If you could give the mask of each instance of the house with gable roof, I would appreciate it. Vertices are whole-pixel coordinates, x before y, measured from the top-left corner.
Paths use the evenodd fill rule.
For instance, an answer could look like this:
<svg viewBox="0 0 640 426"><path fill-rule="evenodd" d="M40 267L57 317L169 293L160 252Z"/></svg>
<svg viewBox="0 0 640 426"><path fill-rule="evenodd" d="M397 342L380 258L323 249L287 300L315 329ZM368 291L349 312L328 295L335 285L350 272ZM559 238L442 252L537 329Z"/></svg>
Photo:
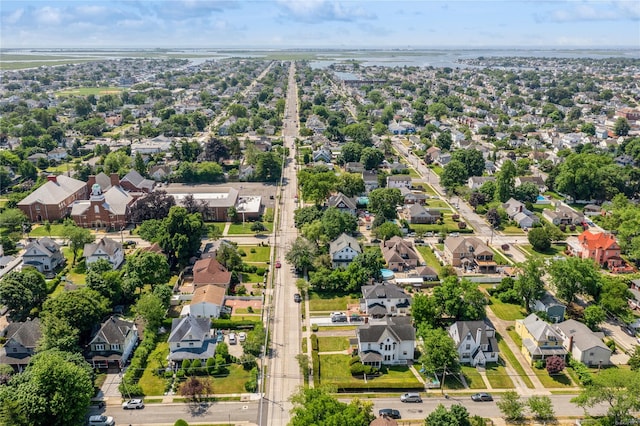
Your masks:
<svg viewBox="0 0 640 426"><path fill-rule="evenodd" d="M139 338L138 330L134 322L125 320L117 316L112 316L101 324L99 329L93 334L87 348L85 359L96 369L103 369L116 368L119 370L125 366L134 349L137 345Z"/></svg>
<svg viewBox="0 0 640 426"><path fill-rule="evenodd" d="M412 179L410 175L396 174L398 175L392 175L387 177L387 188L411 188L412 183Z"/></svg>
<svg viewBox="0 0 640 426"><path fill-rule="evenodd" d="M59 266L65 263L65 259L58 244L50 238L44 237L31 242L26 246L24 254L22 255L24 265L36 268L39 272L46 273L51 273Z"/></svg>
<svg viewBox="0 0 640 426"><path fill-rule="evenodd" d="M130 170L120 181L120 186L126 190L130 192L141 192L148 193L152 191L155 184L153 180L144 178L140 173L135 170Z"/></svg>
<svg viewBox="0 0 640 426"><path fill-rule="evenodd" d="M477 269L482 272L487 273L495 272L497 264L493 259L494 253L483 241L476 237L466 237L460 236L456 237L448 236L444 242L444 256L448 263L455 267L463 267L467 269Z"/></svg>
<svg viewBox="0 0 640 426"><path fill-rule="evenodd" d="M39 317L21 322L10 323L0 332L0 336L6 339L4 344L0 349L0 364L6 364L12 366L16 372L21 372L29 364L31 357L35 352L37 346L42 336L41 326Z"/></svg>
<svg viewBox="0 0 640 426"><path fill-rule="evenodd" d="M62 175L59 176L49 175L45 184L39 187L17 204L17 207L24 212L31 222L40 222L45 221L54 222L63 218L68 214L70 206L77 200L83 200L87 198L87 188L85 182L69 177Z"/></svg>
<svg viewBox="0 0 640 426"><path fill-rule="evenodd" d="M385 317L383 321L377 322L372 322L359 326L356 332L358 347L358 351L362 364L369 365L378 368L384 365L405 365L414 358L415 344L416 337L414 328L411 322L411 317L405 316L397 317Z"/></svg>
<svg viewBox="0 0 640 426"><path fill-rule="evenodd" d="M327 207L334 207L343 212L346 212L355 215L356 211L356 203L352 198L348 197L343 194L339 192L339 193L330 196L327 201Z"/></svg>
<svg viewBox="0 0 640 426"><path fill-rule="evenodd" d="M621 257L621 249L614 235L607 232L601 232L597 233L586 230L577 237L579 246L571 248L575 250L574 255L586 259L592 259L601 266L606 266L611 270L624 265L624 261Z"/></svg>
<svg viewBox="0 0 640 426"><path fill-rule="evenodd" d="M404 207L405 216L410 224L433 224L437 222L441 217L441 213L439 210L427 209L421 204L411 204Z"/></svg>
<svg viewBox="0 0 640 426"><path fill-rule="evenodd" d="M413 246L412 242L404 240L401 237L395 236L390 239L380 243L383 257L390 270L397 271L402 271L416 267L418 264L420 259Z"/></svg>
<svg viewBox="0 0 640 426"><path fill-rule="evenodd" d="M193 265L193 283L194 289L200 286L212 284L222 287L226 289L229 287L231 279L231 273L213 257L207 257L209 258L200 259Z"/></svg>
<svg viewBox="0 0 640 426"><path fill-rule="evenodd" d="M566 350L571 353L574 359L583 363L589 366L605 366L611 364L610 357L613 351L603 342L604 334L601 332L593 332L584 324L571 319L559 323L555 325L556 331L558 331L563 338L563 345Z"/></svg>
<svg viewBox="0 0 640 426"><path fill-rule="evenodd" d="M362 253L362 250L356 238L343 233L341 235L330 243L329 252L332 262L332 268L347 267L355 257Z"/></svg>
<svg viewBox="0 0 640 426"><path fill-rule="evenodd" d="M196 317L189 315L183 317L173 319L170 335L168 336L169 349L168 361L177 368L186 359L191 360L200 359L204 364L207 359L215 356L216 342L216 338L214 334L214 330L210 328L211 323L211 319L207 317Z"/></svg>
<svg viewBox="0 0 640 426"><path fill-rule="evenodd" d="M378 175L375 170L370 171L366 170L362 172L362 177L364 182L365 188L365 192L368 193L378 188L379 188Z"/></svg>
<svg viewBox="0 0 640 426"><path fill-rule="evenodd" d="M97 242L85 244L83 252L86 262L87 267L94 263L100 259L105 259L110 263L113 269L117 269L121 265L124 260L124 251L121 243L107 237L104 237Z"/></svg>
<svg viewBox="0 0 640 426"><path fill-rule="evenodd" d="M525 318L516 320L515 329L516 333L521 337L522 341L521 351L531 364L538 360L543 360L552 356L559 356L564 359L568 351L563 347L563 337L549 324L540 318L534 313Z"/></svg>
<svg viewBox="0 0 640 426"><path fill-rule="evenodd" d="M360 300L360 310L373 318L380 318L386 315L408 314L409 309L411 305L411 297L401 288L394 284L388 283L377 283L373 285L366 285L361 287L362 297Z"/></svg>
<svg viewBox="0 0 640 426"><path fill-rule="evenodd" d="M458 321L451 325L448 330L449 336L453 339L459 355L460 362L464 364L479 365L484 365L488 362L498 362L499 354L498 342L495 335L495 328L486 320L484 321Z"/></svg>
<svg viewBox="0 0 640 426"><path fill-rule="evenodd" d="M511 198L506 202L501 205L505 210L509 218L517 223L520 228L531 228L535 224L539 223L539 219L534 213L527 209L523 202Z"/></svg>
<svg viewBox="0 0 640 426"><path fill-rule="evenodd" d="M213 284L208 284L206 285L200 285L194 290L190 304L183 307L180 315L185 316L190 315L198 318L202 317L207 318L219 318L223 306L224 306L226 291L226 287Z"/></svg>

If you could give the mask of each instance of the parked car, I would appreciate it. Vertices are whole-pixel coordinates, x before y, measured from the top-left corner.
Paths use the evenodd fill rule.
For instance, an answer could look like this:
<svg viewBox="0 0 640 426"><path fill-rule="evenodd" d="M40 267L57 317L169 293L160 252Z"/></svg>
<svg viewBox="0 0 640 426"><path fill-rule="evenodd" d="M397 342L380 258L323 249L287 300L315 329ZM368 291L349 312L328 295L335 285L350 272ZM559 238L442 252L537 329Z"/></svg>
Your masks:
<svg viewBox="0 0 640 426"><path fill-rule="evenodd" d="M281 268L281 262L278 260L276 260L275 265L276 268Z"/></svg>
<svg viewBox="0 0 640 426"><path fill-rule="evenodd" d="M341 312L333 312L331 315L331 320L333 323L340 322L347 322L348 320L347 315Z"/></svg>
<svg viewBox="0 0 640 426"><path fill-rule="evenodd" d="M240 342L244 342L246 340L247 334L244 332L239 332L238 335L238 341Z"/></svg>
<svg viewBox="0 0 640 426"><path fill-rule="evenodd" d="M90 426L114 426L115 424L114 418L110 416L100 415L92 415L94 416L90 416L88 424Z"/></svg>
<svg viewBox="0 0 640 426"><path fill-rule="evenodd" d="M476 393L471 396L471 399L474 401L493 401L492 395L488 393Z"/></svg>
<svg viewBox="0 0 640 426"><path fill-rule="evenodd" d="M230 333L228 337L229 343L229 344L233 345L237 344L237 338L235 333Z"/></svg>
<svg viewBox="0 0 640 426"><path fill-rule="evenodd" d="M125 409L140 409L144 408L144 403L142 399L130 399L122 404L122 408Z"/></svg>
<svg viewBox="0 0 640 426"><path fill-rule="evenodd" d="M380 409L379 412L379 416L385 416L392 419L400 419L401 417L400 413L399 411L395 409L386 408L384 409Z"/></svg>
<svg viewBox="0 0 640 426"><path fill-rule="evenodd" d="M422 402L422 399L419 393L404 393L400 398L401 402L406 403L413 402L418 403Z"/></svg>
<svg viewBox="0 0 640 426"><path fill-rule="evenodd" d="M297 293L295 293L294 296L294 302L299 303L302 301L301 295Z"/></svg>

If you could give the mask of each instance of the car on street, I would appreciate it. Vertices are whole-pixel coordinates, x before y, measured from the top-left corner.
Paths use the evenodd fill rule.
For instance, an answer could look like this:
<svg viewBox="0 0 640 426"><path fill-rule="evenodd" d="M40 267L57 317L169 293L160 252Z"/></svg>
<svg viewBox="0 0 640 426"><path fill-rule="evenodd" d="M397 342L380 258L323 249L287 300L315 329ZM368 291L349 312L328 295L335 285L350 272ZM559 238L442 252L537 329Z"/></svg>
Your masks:
<svg viewBox="0 0 640 426"><path fill-rule="evenodd" d="M100 415L92 415L94 416L90 416L88 423L89 426L114 426L115 424L114 418L110 416Z"/></svg>
<svg viewBox="0 0 640 426"><path fill-rule="evenodd" d="M345 313L341 312L332 312L330 316L333 323L340 322L348 322L348 319Z"/></svg>
<svg viewBox="0 0 640 426"><path fill-rule="evenodd" d="M281 266L282 266L280 261L278 260L276 260L275 265L276 268L281 268Z"/></svg>
<svg viewBox="0 0 640 426"><path fill-rule="evenodd" d="M302 301L301 295L297 293L295 293L294 296L294 302L299 303Z"/></svg>
<svg viewBox="0 0 640 426"><path fill-rule="evenodd" d="M238 341L240 342L244 342L246 340L247 334L244 332L239 332L238 335Z"/></svg>
<svg viewBox="0 0 640 426"><path fill-rule="evenodd" d="M487 393L476 393L471 396L471 400L479 402L480 401L493 401L493 398L491 394Z"/></svg>
<svg viewBox="0 0 640 426"><path fill-rule="evenodd" d="M400 398L401 402L406 403L413 402L418 403L422 402L422 399L419 393L406 393L400 396Z"/></svg>
<svg viewBox="0 0 640 426"><path fill-rule="evenodd" d="M400 419L401 417L400 412L395 409L385 408L379 410L379 416L384 416L393 419Z"/></svg>
<svg viewBox="0 0 640 426"><path fill-rule="evenodd" d="M140 409L144 408L144 403L142 399L130 399L122 404L122 408L125 409Z"/></svg>

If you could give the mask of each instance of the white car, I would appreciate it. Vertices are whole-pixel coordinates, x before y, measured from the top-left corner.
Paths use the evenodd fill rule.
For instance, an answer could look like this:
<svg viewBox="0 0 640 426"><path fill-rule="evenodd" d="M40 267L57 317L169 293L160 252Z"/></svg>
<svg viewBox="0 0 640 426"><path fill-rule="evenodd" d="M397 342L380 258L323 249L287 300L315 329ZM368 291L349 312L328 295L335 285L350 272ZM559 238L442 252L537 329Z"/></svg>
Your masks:
<svg viewBox="0 0 640 426"><path fill-rule="evenodd" d="M238 333L238 338L239 342L243 342L246 340L247 334L245 332L242 332Z"/></svg>
<svg viewBox="0 0 640 426"><path fill-rule="evenodd" d="M123 403L122 406L123 409L140 409L144 408L144 403L142 399L130 399L130 400Z"/></svg>

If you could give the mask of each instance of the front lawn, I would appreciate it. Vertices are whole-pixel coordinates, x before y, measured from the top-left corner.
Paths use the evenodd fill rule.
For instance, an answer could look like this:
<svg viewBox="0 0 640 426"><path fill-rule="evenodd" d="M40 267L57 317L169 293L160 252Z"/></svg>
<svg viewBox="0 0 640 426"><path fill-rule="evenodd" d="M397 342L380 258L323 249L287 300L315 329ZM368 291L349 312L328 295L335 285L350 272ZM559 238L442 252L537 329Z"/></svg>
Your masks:
<svg viewBox="0 0 640 426"><path fill-rule="evenodd" d="M342 351L348 349L349 345L349 339L345 337L333 336L319 336L318 339L319 348L319 352L329 352Z"/></svg>
<svg viewBox="0 0 640 426"><path fill-rule="evenodd" d="M550 248L544 252L540 252L533 249L533 247L529 244L522 244L518 246L520 249L530 256L539 256L551 258L558 256L565 256L564 252L566 248L566 245L552 244Z"/></svg>
<svg viewBox="0 0 640 426"><path fill-rule="evenodd" d="M231 364L227 366L229 371L226 376L206 377L207 376L200 378L203 379L208 380L211 386L211 394L220 394L245 393L246 391L244 386L245 382L249 381L251 374L240 365L236 364Z"/></svg>
<svg viewBox="0 0 640 426"><path fill-rule="evenodd" d="M50 227L51 228L49 232L47 232L44 225L37 225L32 228L28 235L31 237L50 237L48 236L60 237L63 235L63 231L64 225L60 224L51 224Z"/></svg>
<svg viewBox="0 0 640 426"><path fill-rule="evenodd" d="M242 283L262 283L264 280L264 276L253 273L242 273Z"/></svg>
<svg viewBox="0 0 640 426"><path fill-rule="evenodd" d="M568 375L565 371L552 375L547 372L546 368L539 369L534 366L532 368L534 372L542 384L546 388L555 388L572 387L576 386Z"/></svg>
<svg viewBox="0 0 640 426"><path fill-rule="evenodd" d="M496 337L499 343L500 356L506 359L514 370L516 371L528 388L534 388L533 384L530 378L526 374L524 369L510 349L506 343L498 333L496 333Z"/></svg>
<svg viewBox="0 0 640 426"><path fill-rule="evenodd" d="M239 235L254 234L258 234L251 230L252 222L246 222L244 223L232 223L229 228L228 235ZM262 222L267 229L267 230L260 233L264 234L270 234L273 228L273 224L268 222Z"/></svg>
<svg viewBox="0 0 640 426"><path fill-rule="evenodd" d="M397 388L402 389L413 388L419 389L423 386L406 366L399 366L389 367L386 373L378 377L367 377L367 380L356 378L350 375L349 362L352 356L346 355L333 355L320 355L320 380L321 384L330 384L337 387L338 390L343 389L386 389Z"/></svg>
<svg viewBox="0 0 640 426"><path fill-rule="evenodd" d="M494 313L497 316L501 319L509 321L514 321L518 319L522 319L526 317L526 311L519 305L501 302L497 297L491 296L490 299L490 303L489 307Z"/></svg>
<svg viewBox="0 0 640 426"><path fill-rule="evenodd" d="M312 291L309 293L310 299L309 303L310 311L323 311L327 312L340 311L345 311L347 308L347 304L358 303L359 299L348 296L338 296L333 294L319 293Z"/></svg>
<svg viewBox="0 0 640 426"><path fill-rule="evenodd" d="M502 229L502 233L509 235L525 235L525 233L520 227L514 226L506 226Z"/></svg>
<svg viewBox="0 0 640 426"><path fill-rule="evenodd" d="M465 365L461 367L461 371L464 375L469 388L474 389L485 389L486 386L480 374L475 367Z"/></svg>
<svg viewBox="0 0 640 426"><path fill-rule="evenodd" d="M268 246L239 246L239 249L243 250L247 255L242 257L243 262L250 263L265 263L270 261L271 248Z"/></svg>
<svg viewBox="0 0 640 426"><path fill-rule="evenodd" d="M485 366L486 370L486 375L489 382L493 388L502 389L513 389L514 385L512 381L507 372L505 367L496 363L490 363Z"/></svg>
<svg viewBox="0 0 640 426"><path fill-rule="evenodd" d="M497 250L492 248L492 250L494 253L494 261L499 265L510 265L511 263Z"/></svg>
<svg viewBox="0 0 640 426"><path fill-rule="evenodd" d="M165 391L167 380L163 377L154 374L157 370L166 367L166 358L169 353L169 346L167 342L160 342L149 356L147 366L142 376L139 381L139 383L145 395L163 395Z"/></svg>

